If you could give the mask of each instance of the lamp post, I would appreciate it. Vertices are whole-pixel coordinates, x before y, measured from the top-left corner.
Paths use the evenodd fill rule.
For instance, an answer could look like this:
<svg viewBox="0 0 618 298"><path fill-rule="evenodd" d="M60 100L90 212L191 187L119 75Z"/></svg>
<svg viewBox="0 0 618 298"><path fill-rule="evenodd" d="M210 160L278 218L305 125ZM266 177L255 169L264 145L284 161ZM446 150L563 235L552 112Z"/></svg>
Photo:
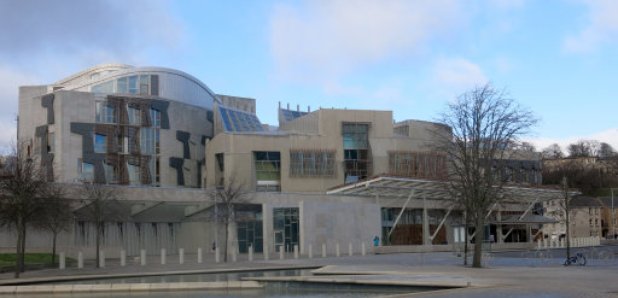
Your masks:
<svg viewBox="0 0 618 298"><path fill-rule="evenodd" d="M614 201L614 188L610 188L611 192L611 213L612 231L612 235L615 240L616 237L616 233L615 220Z"/></svg>

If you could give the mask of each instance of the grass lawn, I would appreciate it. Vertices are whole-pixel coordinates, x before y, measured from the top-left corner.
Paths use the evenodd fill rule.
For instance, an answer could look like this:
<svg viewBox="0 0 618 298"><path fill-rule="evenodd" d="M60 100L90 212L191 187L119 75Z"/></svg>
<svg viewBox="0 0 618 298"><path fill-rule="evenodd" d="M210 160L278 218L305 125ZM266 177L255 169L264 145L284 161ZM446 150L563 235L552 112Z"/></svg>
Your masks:
<svg viewBox="0 0 618 298"><path fill-rule="evenodd" d="M25 253L25 265L46 265L50 264L51 260L51 253ZM0 268L14 267L16 262L16 253L0 253ZM55 261L58 262L58 255L56 255Z"/></svg>

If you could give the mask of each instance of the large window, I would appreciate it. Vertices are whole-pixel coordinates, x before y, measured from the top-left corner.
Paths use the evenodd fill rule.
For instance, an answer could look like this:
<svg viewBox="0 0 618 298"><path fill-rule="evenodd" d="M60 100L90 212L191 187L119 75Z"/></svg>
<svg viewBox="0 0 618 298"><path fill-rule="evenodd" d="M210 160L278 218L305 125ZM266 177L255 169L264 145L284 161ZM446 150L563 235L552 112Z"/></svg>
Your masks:
<svg viewBox="0 0 618 298"><path fill-rule="evenodd" d="M290 150L290 176L303 177L307 176L326 177L332 177L335 173L335 151L303 150Z"/></svg>
<svg viewBox="0 0 618 298"><path fill-rule="evenodd" d="M254 152L257 188L258 191L280 191L280 152L258 151L260 152Z"/></svg>
<svg viewBox="0 0 618 298"><path fill-rule="evenodd" d="M94 165L90 163L85 163L84 161L83 163L81 159L78 159L78 170L80 174L80 179L83 181L88 182L92 182L94 179Z"/></svg>
<svg viewBox="0 0 618 298"><path fill-rule="evenodd" d="M106 183L111 184L117 184L118 182L118 178L117 167L109 161L105 161L103 164L105 173Z"/></svg>
<svg viewBox="0 0 618 298"><path fill-rule="evenodd" d="M393 151L388 153L389 159L389 171L391 175L398 176L417 178L445 179L447 175L447 164L446 155L432 152Z"/></svg>
<svg viewBox="0 0 618 298"><path fill-rule="evenodd" d="M366 178L370 175L370 171L371 163L369 153L369 141L368 137L369 129L369 124L365 123L343 123L342 128L342 132L344 155L344 171L345 183L353 183Z"/></svg>
<svg viewBox="0 0 618 298"><path fill-rule="evenodd" d="M99 134L95 134L94 137L94 149L95 153L107 153L107 136L105 135Z"/></svg>
<svg viewBox="0 0 618 298"><path fill-rule="evenodd" d="M107 102L102 101L98 101L95 105L96 109L96 122L99 123L117 123L116 113L115 108L115 106Z"/></svg>
<svg viewBox="0 0 618 298"><path fill-rule="evenodd" d="M273 220L274 244L277 251L282 248L289 252L293 251L294 245L299 245L299 208L273 208Z"/></svg>
<svg viewBox="0 0 618 298"><path fill-rule="evenodd" d="M141 125L141 111L137 105L133 105L129 104L127 107L127 109L129 124L134 125Z"/></svg>
<svg viewBox="0 0 618 298"><path fill-rule="evenodd" d="M140 168L139 164L133 164L130 162L127 163L127 167L129 178L129 184L132 185L137 185L141 184Z"/></svg>

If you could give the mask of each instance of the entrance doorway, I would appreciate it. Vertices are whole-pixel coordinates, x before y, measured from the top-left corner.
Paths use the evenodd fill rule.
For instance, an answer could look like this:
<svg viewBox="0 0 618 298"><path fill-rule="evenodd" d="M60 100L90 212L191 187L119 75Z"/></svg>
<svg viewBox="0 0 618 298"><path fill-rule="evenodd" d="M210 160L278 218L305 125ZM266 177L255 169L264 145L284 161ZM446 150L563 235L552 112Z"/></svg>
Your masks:
<svg viewBox="0 0 618 298"><path fill-rule="evenodd" d="M274 225L273 229L274 233L274 242L276 251L279 251L280 247L284 248L287 253L293 251L294 245L299 245L299 208L273 208L273 219Z"/></svg>

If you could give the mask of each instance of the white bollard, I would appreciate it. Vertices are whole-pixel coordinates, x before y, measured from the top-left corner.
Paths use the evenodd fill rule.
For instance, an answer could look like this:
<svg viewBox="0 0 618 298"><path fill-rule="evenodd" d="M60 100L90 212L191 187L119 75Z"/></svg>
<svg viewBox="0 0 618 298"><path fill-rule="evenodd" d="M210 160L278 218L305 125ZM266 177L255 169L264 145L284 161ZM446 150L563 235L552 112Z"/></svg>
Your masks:
<svg viewBox="0 0 618 298"><path fill-rule="evenodd" d="M348 250L348 254L349 256L353 256L353 247L351 241L349 244Z"/></svg>
<svg viewBox="0 0 618 298"><path fill-rule="evenodd" d="M294 245L294 258L297 259L299 258L298 245Z"/></svg>
<svg viewBox="0 0 618 298"><path fill-rule="evenodd" d="M126 266L126 252L125 250L121 250L120 253L120 266L122 267Z"/></svg>
<svg viewBox="0 0 618 298"><path fill-rule="evenodd" d="M198 248L197 251L197 263L200 264L202 263L202 248Z"/></svg>
<svg viewBox="0 0 618 298"><path fill-rule="evenodd" d="M279 246L279 254L280 260L283 260L284 258L284 246Z"/></svg>
<svg viewBox="0 0 618 298"><path fill-rule="evenodd" d="M140 252L140 264L141 266L145 266L147 264L146 255L146 251L145 249L141 249Z"/></svg>
<svg viewBox="0 0 618 298"><path fill-rule="evenodd" d="M78 269L83 269L84 265L83 253L81 252L82 251L78 252Z"/></svg>
<svg viewBox="0 0 618 298"><path fill-rule="evenodd" d="M309 244L308 249L308 258L311 259L313 258L312 246L313 245Z"/></svg>
<svg viewBox="0 0 618 298"><path fill-rule="evenodd" d="M101 268L105 268L105 255L103 250L100 250L100 254L99 267Z"/></svg>
<svg viewBox="0 0 618 298"><path fill-rule="evenodd" d="M179 264L184 264L184 250L183 248L179 248Z"/></svg>
<svg viewBox="0 0 618 298"><path fill-rule="evenodd" d="M165 265L166 263L166 250L167 249L163 248L161 250L161 256L160 261L161 265Z"/></svg>
<svg viewBox="0 0 618 298"><path fill-rule="evenodd" d="M219 247L216 247L215 250L215 263L219 263L220 261L220 254Z"/></svg>
<svg viewBox="0 0 618 298"><path fill-rule="evenodd" d="M362 256L366 256L366 246L364 242L361 245L361 252Z"/></svg>
<svg viewBox="0 0 618 298"><path fill-rule="evenodd" d="M340 257L340 248L339 243L336 243L336 257Z"/></svg>
<svg viewBox="0 0 618 298"><path fill-rule="evenodd" d="M265 261L269 260L269 248L267 244L265 244L263 248L263 257Z"/></svg>
<svg viewBox="0 0 618 298"><path fill-rule="evenodd" d="M324 242L322 245L322 258L326 258L327 254L326 253L326 245Z"/></svg>
<svg viewBox="0 0 618 298"><path fill-rule="evenodd" d="M59 255L59 268L60 270L64 270L66 267L65 253L64 252L60 252Z"/></svg>
<svg viewBox="0 0 618 298"><path fill-rule="evenodd" d="M249 246L248 251L248 258L249 262L252 262L253 260L253 246Z"/></svg>

